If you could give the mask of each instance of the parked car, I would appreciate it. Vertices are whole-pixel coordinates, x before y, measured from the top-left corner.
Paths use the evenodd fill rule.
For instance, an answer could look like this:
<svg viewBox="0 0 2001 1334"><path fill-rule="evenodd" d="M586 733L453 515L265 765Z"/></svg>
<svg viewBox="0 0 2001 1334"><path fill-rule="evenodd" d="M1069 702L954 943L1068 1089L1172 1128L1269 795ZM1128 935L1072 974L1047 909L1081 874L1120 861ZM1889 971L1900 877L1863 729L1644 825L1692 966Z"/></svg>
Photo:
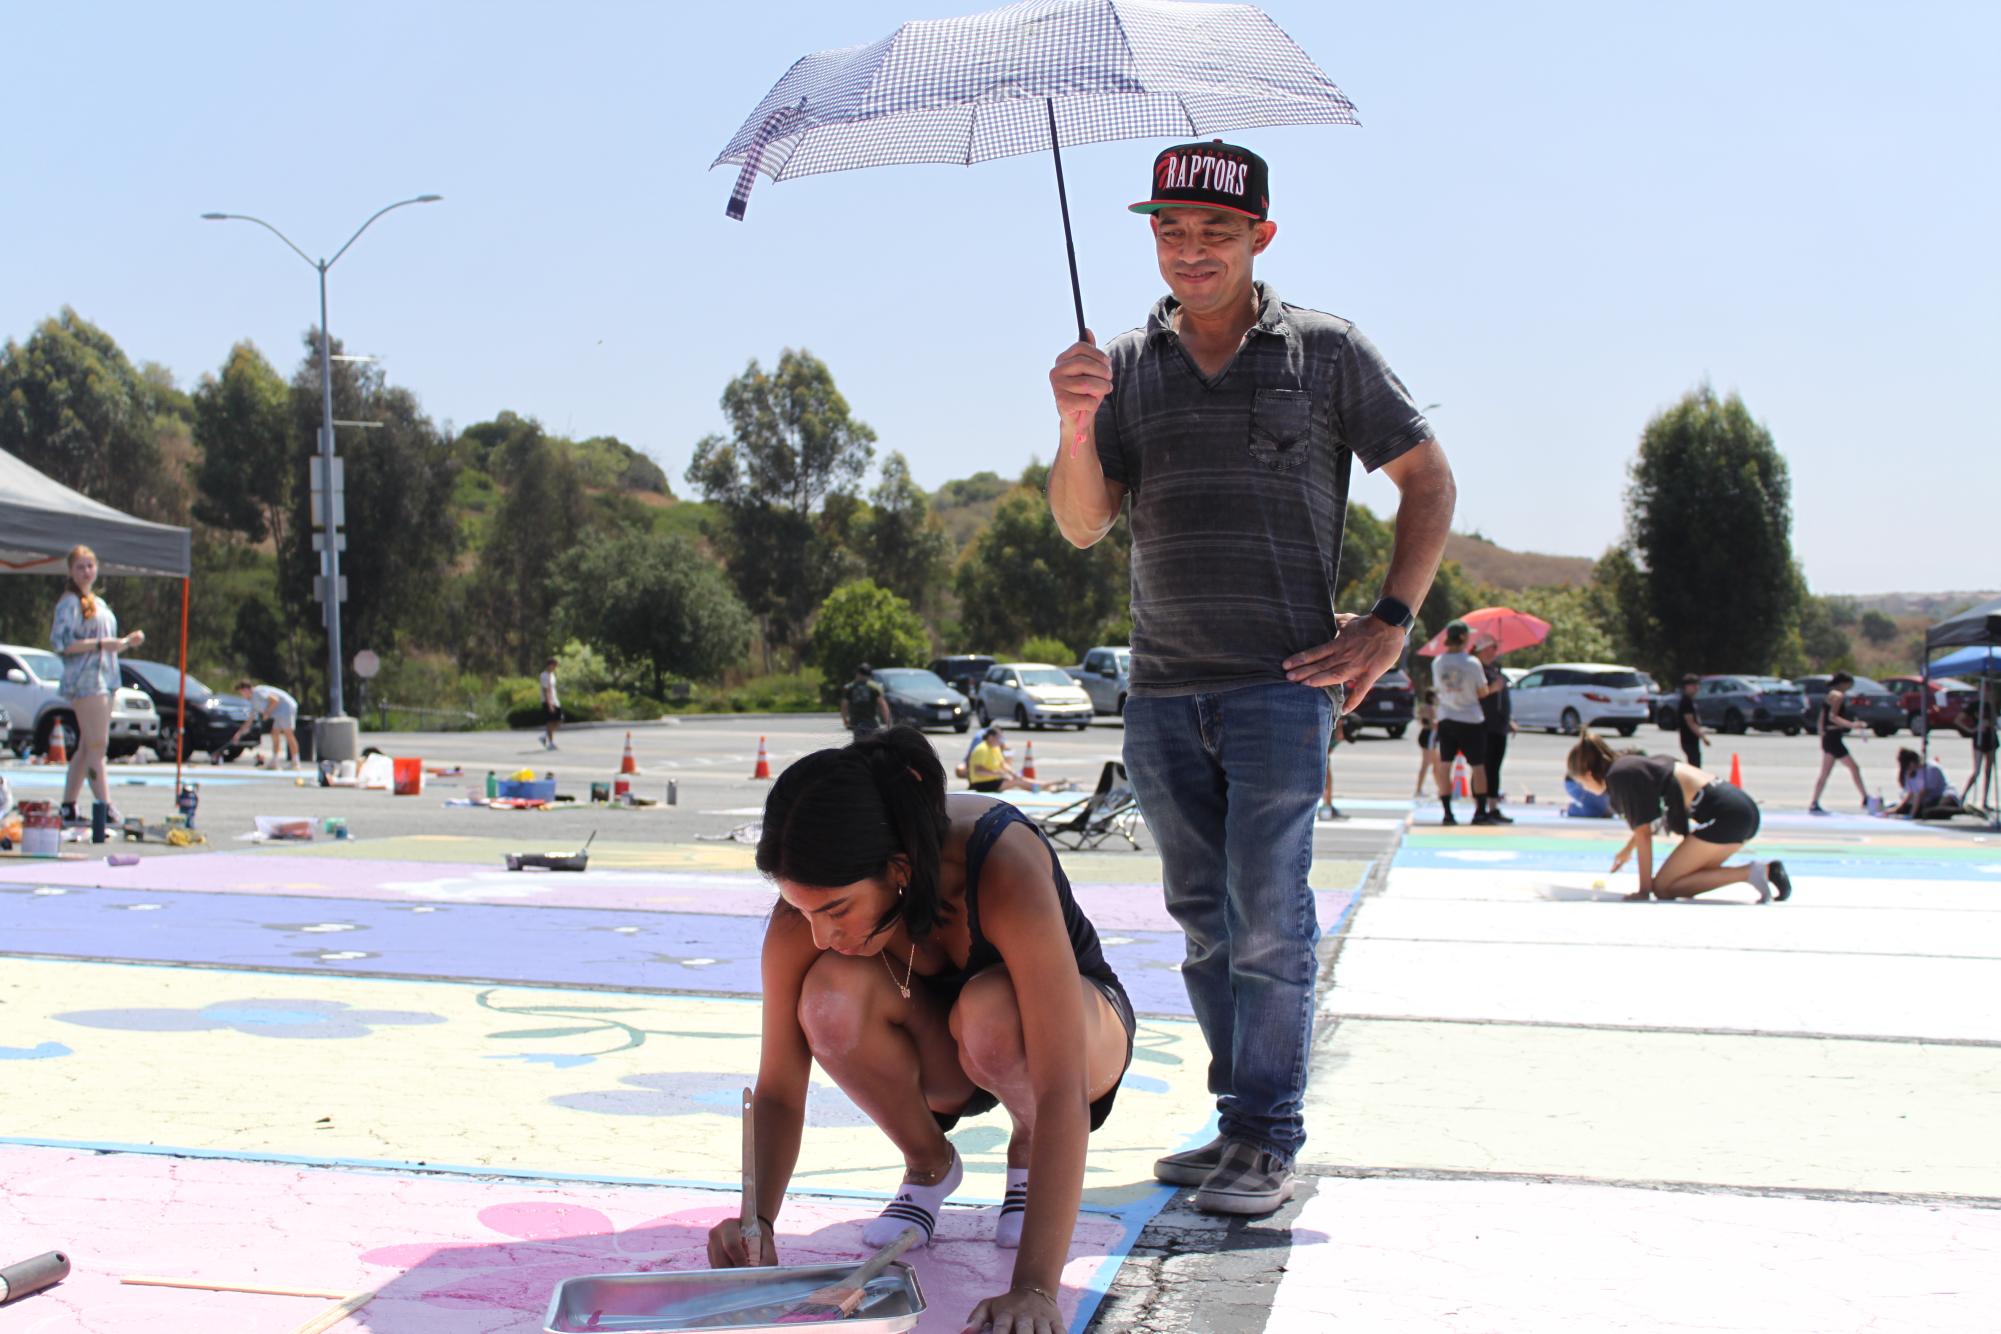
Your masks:
<svg viewBox="0 0 2001 1334"><path fill-rule="evenodd" d="M1533 668L1512 690L1513 717L1517 726L1573 734L1588 726L1615 730L1622 736L1630 736L1649 715L1647 678L1633 667L1592 663L1559 663Z"/></svg>
<svg viewBox="0 0 2001 1334"><path fill-rule="evenodd" d="M63 726L65 747L73 753L78 735L74 713L60 689L62 665L58 657L48 650L0 643L0 706L9 714L8 743L18 757L47 751L54 728ZM145 693L122 686L115 691L109 725L108 758L122 758L157 742L159 718Z"/></svg>
<svg viewBox="0 0 2001 1334"><path fill-rule="evenodd" d="M1889 737L1906 725L1905 714L1896 694L1870 678L1857 676L1846 692L1847 711L1852 718L1868 725L1878 737ZM1801 677L1799 684L1805 694L1806 706L1803 722L1804 728L1817 731L1831 676L1826 674Z"/></svg>
<svg viewBox="0 0 2001 1334"><path fill-rule="evenodd" d="M1409 674L1393 667L1382 674L1357 709L1343 719L1343 739L1354 740L1364 728L1381 727L1391 739L1401 739L1415 717L1415 690Z"/></svg>
<svg viewBox="0 0 2001 1334"><path fill-rule="evenodd" d="M927 664L927 669L944 681L950 687L976 703L978 688L997 660L994 656L981 654L964 654L936 657Z"/></svg>
<svg viewBox="0 0 2001 1334"><path fill-rule="evenodd" d="M1928 706L1921 711L1919 702L1925 679L1914 674L1882 677L1881 684L1897 693L1899 706L1904 712L1907 725L1913 733L1921 735L1930 728L1939 727L1955 728L1965 735L1971 735L1970 729L1958 728L1957 720L1963 710L1977 712L1979 700L1978 687L1958 678L1940 677L1931 679L1932 696Z"/></svg>
<svg viewBox="0 0 2001 1334"><path fill-rule="evenodd" d="M920 729L937 726L949 726L960 732L969 731L972 719L969 701L930 670L915 668L879 668L872 671L872 678L882 686L894 722L910 724Z"/></svg>
<svg viewBox="0 0 2001 1334"><path fill-rule="evenodd" d="M1078 667L1068 669L1069 676L1077 682L1089 697L1097 714L1122 715L1125 707L1130 673L1131 649L1123 646L1099 646L1089 650Z"/></svg>
<svg viewBox="0 0 2001 1334"><path fill-rule="evenodd" d="M1070 725L1082 730L1089 726L1094 713L1090 698L1063 669L1040 663L1021 662L996 664L988 670L974 705L982 725L1006 718L1022 728Z"/></svg>
<svg viewBox="0 0 2001 1334"><path fill-rule="evenodd" d="M1696 703L1698 716L1703 725L1729 734L1741 734L1751 730L1780 731L1789 736L1798 735L1805 726L1806 698L1800 687L1790 681L1770 676L1717 675L1703 676L1697 690ZM1678 725L1671 716L1662 726Z"/></svg>
<svg viewBox="0 0 2001 1334"><path fill-rule="evenodd" d="M201 752L221 761L232 761L255 742L262 728L253 728L238 745L228 744L236 732L252 715L249 702L234 694L218 695L192 676L186 677L187 757ZM148 696L160 721L156 751L162 759L172 759L176 751L175 733L179 708L180 671L170 664L120 657L121 675L124 684Z"/></svg>

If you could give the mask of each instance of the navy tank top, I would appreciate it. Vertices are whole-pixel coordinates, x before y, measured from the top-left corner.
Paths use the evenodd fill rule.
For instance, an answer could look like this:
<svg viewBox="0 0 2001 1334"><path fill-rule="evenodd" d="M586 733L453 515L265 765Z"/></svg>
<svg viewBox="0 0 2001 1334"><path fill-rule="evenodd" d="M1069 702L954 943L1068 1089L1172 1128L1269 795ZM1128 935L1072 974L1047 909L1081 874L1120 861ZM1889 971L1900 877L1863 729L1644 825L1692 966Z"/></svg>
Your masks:
<svg viewBox="0 0 2001 1334"><path fill-rule="evenodd" d="M928 976L932 984L956 991L979 972L1002 962L1002 955L981 932L978 899L979 880L987 856L998 837L1014 822L1036 827L1019 809L1003 801L980 817L967 843L965 902L971 944L964 969ZM1123 996L1124 988L1105 958L1096 929L1079 907L1054 849L1037 828L1036 832L1050 852L1051 868L1065 924L1080 975L1117 989Z"/></svg>

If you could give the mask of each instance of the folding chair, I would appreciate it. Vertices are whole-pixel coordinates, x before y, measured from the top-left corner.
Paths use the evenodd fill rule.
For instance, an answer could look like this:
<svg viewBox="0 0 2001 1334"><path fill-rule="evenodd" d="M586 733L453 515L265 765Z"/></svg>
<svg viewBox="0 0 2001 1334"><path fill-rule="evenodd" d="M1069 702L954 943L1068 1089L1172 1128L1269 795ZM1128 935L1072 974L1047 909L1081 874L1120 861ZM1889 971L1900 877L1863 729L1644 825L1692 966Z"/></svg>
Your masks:
<svg viewBox="0 0 2001 1334"><path fill-rule="evenodd" d="M1139 846L1134 835L1141 813L1124 765L1119 760L1106 761L1094 791L1087 796L1035 818L1035 823L1052 842L1061 847L1076 851L1095 849L1114 836L1122 838L1136 852Z"/></svg>

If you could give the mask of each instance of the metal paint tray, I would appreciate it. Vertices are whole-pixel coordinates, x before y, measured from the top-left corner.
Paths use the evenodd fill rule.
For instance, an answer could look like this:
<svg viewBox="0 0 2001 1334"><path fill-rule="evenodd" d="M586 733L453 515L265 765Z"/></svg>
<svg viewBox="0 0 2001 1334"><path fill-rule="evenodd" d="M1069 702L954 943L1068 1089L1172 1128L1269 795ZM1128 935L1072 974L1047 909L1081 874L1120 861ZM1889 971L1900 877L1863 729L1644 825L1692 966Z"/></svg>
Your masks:
<svg viewBox="0 0 2001 1334"><path fill-rule="evenodd" d="M780 1331L784 1334L890 1334L915 1328L926 1306L915 1271L898 1261L865 1286L863 1303L851 1317L838 1321L781 1324L717 1322L717 1314L755 1302L780 1303L798 1299L853 1272L854 1263L581 1276L560 1282L552 1297L543 1334L705 1334Z"/></svg>

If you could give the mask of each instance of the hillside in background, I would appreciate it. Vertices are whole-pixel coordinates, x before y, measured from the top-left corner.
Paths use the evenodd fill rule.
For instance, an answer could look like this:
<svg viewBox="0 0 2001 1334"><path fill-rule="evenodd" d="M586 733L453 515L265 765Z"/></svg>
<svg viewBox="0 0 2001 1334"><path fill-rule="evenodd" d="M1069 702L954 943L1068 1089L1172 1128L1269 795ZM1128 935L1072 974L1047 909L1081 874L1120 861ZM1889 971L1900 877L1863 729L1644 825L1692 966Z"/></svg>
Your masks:
<svg viewBox="0 0 2001 1334"><path fill-rule="evenodd" d="M1591 558L1511 551L1479 535L1453 533L1447 540L1445 559L1458 562L1472 582L1504 589L1568 586L1581 587L1590 583L1595 563Z"/></svg>

